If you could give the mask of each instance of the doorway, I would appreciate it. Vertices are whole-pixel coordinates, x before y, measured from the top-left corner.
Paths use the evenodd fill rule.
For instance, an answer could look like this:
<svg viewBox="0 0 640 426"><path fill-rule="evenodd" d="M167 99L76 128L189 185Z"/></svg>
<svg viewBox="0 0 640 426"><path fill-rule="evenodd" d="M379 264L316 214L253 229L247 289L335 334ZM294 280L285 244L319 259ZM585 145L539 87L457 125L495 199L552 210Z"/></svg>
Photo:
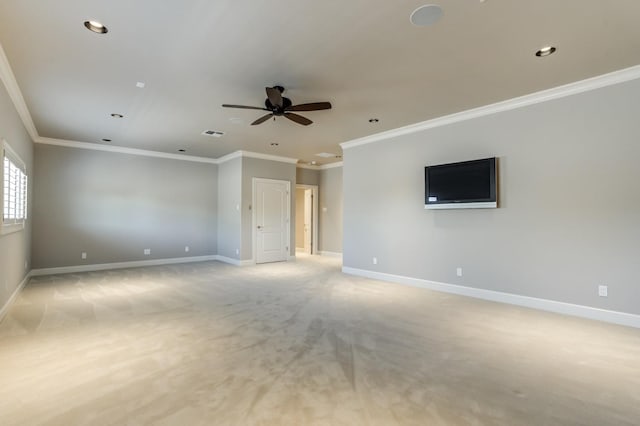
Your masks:
<svg viewBox="0 0 640 426"><path fill-rule="evenodd" d="M270 179L253 178L253 212L254 250L256 263L264 263L286 261L289 255L290 201L290 182Z"/></svg>
<svg viewBox="0 0 640 426"><path fill-rule="evenodd" d="M318 253L318 219L318 186L314 185L302 185L296 185L296 222L295 226L296 236L296 253L314 255Z"/></svg>

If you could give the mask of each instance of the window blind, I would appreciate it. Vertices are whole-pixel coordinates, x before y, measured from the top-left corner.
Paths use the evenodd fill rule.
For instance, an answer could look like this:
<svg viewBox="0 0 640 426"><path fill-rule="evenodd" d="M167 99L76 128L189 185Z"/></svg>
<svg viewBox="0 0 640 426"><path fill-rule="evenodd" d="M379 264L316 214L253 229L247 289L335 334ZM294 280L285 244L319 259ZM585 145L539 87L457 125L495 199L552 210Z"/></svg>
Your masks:
<svg viewBox="0 0 640 426"><path fill-rule="evenodd" d="M24 223L27 213L27 177L23 167L18 166L18 161L13 160L5 148L3 159L3 223L8 225Z"/></svg>

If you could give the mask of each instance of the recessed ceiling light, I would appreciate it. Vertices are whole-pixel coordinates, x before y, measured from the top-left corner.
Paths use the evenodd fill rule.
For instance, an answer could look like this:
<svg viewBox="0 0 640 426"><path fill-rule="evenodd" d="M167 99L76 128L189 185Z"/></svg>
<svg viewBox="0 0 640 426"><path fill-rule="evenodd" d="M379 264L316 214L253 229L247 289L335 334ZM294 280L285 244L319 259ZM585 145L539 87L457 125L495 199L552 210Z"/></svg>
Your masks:
<svg viewBox="0 0 640 426"><path fill-rule="evenodd" d="M378 123L379 121L380 120L376 118L373 118L369 119L369 122L372 123Z"/></svg>
<svg viewBox="0 0 640 426"><path fill-rule="evenodd" d="M279 146L279 143L276 143L274 142L269 144L274 147Z"/></svg>
<svg viewBox="0 0 640 426"><path fill-rule="evenodd" d="M433 25L443 16L443 11L441 7L437 5L429 4L420 7L413 11L410 16L410 20L414 25L424 27Z"/></svg>
<svg viewBox="0 0 640 426"><path fill-rule="evenodd" d="M536 54L537 57L543 57L548 56L552 54L557 51L556 47L550 46L546 46L537 51Z"/></svg>
<svg viewBox="0 0 640 426"><path fill-rule="evenodd" d="M105 142L112 142L112 140L107 138L103 138L102 141Z"/></svg>
<svg viewBox="0 0 640 426"><path fill-rule="evenodd" d="M137 82L136 85L136 87L140 88L144 88L145 87L145 83L143 82Z"/></svg>
<svg viewBox="0 0 640 426"><path fill-rule="evenodd" d="M84 26L91 31L100 34L104 34L108 32L108 30L106 26L105 26L101 23L97 21L91 20L84 22Z"/></svg>
<svg viewBox="0 0 640 426"><path fill-rule="evenodd" d="M121 114L116 113L112 113L111 116L111 117L116 118L122 118L125 117Z"/></svg>
<svg viewBox="0 0 640 426"><path fill-rule="evenodd" d="M180 149L177 151L182 152L186 152L186 150L184 149Z"/></svg>

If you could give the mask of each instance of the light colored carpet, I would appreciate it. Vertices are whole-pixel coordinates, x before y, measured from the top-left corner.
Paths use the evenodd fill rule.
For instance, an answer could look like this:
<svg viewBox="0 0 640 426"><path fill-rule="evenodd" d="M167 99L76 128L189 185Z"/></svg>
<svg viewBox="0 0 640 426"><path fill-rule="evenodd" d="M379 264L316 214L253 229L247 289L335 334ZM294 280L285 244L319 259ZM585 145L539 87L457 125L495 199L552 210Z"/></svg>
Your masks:
<svg viewBox="0 0 640 426"><path fill-rule="evenodd" d="M337 260L309 256L296 262L240 268L212 262L33 278L0 326L0 425L14 425L520 425L637 425L640 421L640 330L622 327L343 275Z"/></svg>

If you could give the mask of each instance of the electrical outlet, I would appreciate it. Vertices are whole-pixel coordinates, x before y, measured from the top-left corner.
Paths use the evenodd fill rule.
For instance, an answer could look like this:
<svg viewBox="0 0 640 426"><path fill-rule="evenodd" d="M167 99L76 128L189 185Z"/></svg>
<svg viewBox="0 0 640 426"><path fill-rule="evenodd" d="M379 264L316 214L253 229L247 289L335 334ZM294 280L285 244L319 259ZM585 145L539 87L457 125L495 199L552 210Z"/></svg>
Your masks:
<svg viewBox="0 0 640 426"><path fill-rule="evenodd" d="M608 297L608 286L604 285L599 285L598 288L598 295L601 297Z"/></svg>
<svg viewBox="0 0 640 426"><path fill-rule="evenodd" d="M82 252L81 255L81 259L87 259L87 254L86 252Z"/></svg>
<svg viewBox="0 0 640 426"><path fill-rule="evenodd" d="M28 263L29 262L25 261L24 266L25 268L25 272L28 268Z"/></svg>
<svg viewBox="0 0 640 426"><path fill-rule="evenodd" d="M378 264L378 260L377 257L373 257L372 262L375 266L376 265Z"/></svg>
<svg viewBox="0 0 640 426"><path fill-rule="evenodd" d="M149 249L144 249L144 255L149 255L151 254L151 250Z"/></svg>
<svg viewBox="0 0 640 426"><path fill-rule="evenodd" d="M189 246L185 246L185 252L189 252L190 251L190 247Z"/></svg>
<svg viewBox="0 0 640 426"><path fill-rule="evenodd" d="M240 254L240 250L238 247L235 251L237 256L238 255Z"/></svg>
<svg viewBox="0 0 640 426"><path fill-rule="evenodd" d="M462 277L463 276L463 272L462 267L458 267L456 270L456 273L458 277Z"/></svg>

